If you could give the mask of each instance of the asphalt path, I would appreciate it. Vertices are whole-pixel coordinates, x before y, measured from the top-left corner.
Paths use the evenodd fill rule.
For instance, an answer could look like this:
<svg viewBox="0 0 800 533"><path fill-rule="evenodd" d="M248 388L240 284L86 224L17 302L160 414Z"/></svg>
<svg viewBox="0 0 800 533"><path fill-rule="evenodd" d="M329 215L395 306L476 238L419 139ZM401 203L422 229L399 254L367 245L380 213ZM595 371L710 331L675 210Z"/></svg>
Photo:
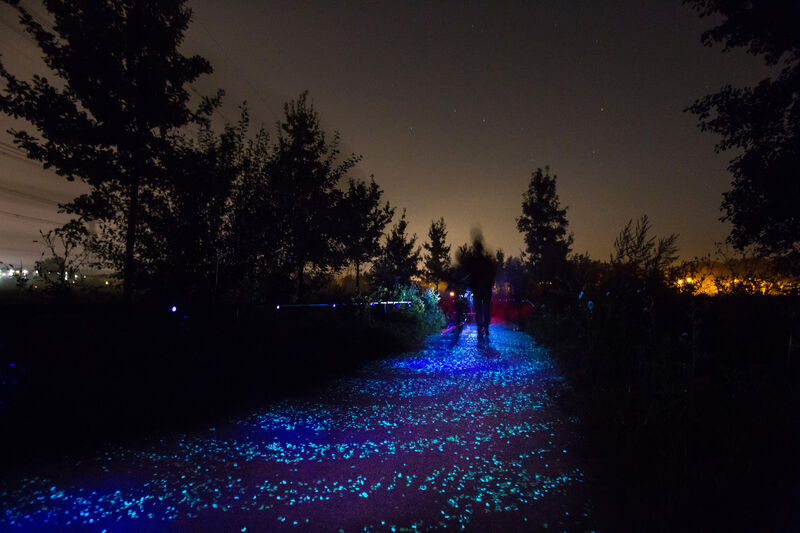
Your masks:
<svg viewBox="0 0 800 533"><path fill-rule="evenodd" d="M565 386L545 351L530 337L503 324L492 324L490 341L478 340L474 326L430 337L421 350L367 364L350 376L333 381L317 390L278 402L243 417L194 432L152 437L131 446L107 446L88 458L76 459L0 480L0 531L415 531L453 529L476 531L592 531L594 519L590 485L585 478L577 420L561 408L558 399Z"/></svg>

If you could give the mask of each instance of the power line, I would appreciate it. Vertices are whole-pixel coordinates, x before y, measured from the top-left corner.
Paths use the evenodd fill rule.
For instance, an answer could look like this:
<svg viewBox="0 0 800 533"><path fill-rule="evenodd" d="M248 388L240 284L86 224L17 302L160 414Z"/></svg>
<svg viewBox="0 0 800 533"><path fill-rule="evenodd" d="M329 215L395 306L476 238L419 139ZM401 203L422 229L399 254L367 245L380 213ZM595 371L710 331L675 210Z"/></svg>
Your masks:
<svg viewBox="0 0 800 533"><path fill-rule="evenodd" d="M227 117L219 108L219 107L214 108L214 112L220 115L226 122L227 123L231 123L231 122ZM203 98L203 94L202 96L193 85L189 85L190 90L194 93L201 98Z"/></svg>
<svg viewBox="0 0 800 533"><path fill-rule="evenodd" d="M13 159L19 162L30 164L37 167L40 167L40 164L36 161L26 158L20 156L13 153L4 151L5 150L0 150L0 155Z"/></svg>
<svg viewBox="0 0 800 533"><path fill-rule="evenodd" d="M41 253L41 250L32 250L20 249L4 247L0 247L0 250L16 252L33 253Z"/></svg>
<svg viewBox="0 0 800 533"><path fill-rule="evenodd" d="M64 222L47 219L25 215L20 214L7 211L3 210L0 210L0 214L33 221L39 222L43 222L55 224L62 224Z"/></svg>
<svg viewBox="0 0 800 533"><path fill-rule="evenodd" d="M213 43L223 54L223 59L227 61L233 68L236 74L240 76L250 89L255 97L260 100L264 107L264 109L268 111L270 107L261 95L261 92L257 89L243 70L239 69L231 57L209 30L200 20L194 20L205 32L209 37Z"/></svg>
<svg viewBox="0 0 800 533"><path fill-rule="evenodd" d="M0 191L4 191L8 193L12 194L32 200L44 203L58 206L60 202L43 197L10 188L0 185Z"/></svg>

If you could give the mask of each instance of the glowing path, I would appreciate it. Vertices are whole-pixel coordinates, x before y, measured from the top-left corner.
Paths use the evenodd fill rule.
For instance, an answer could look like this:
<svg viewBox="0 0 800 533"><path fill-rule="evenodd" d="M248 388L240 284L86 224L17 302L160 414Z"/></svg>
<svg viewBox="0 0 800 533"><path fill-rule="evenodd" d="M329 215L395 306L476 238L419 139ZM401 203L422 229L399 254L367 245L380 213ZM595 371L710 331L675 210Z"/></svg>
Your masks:
<svg viewBox="0 0 800 533"><path fill-rule="evenodd" d="M447 528L481 531L538 530L559 531L591 530L592 516L579 459L575 420L566 419L554 401L562 385L546 355L527 335L493 324L490 344L478 344L474 325L465 327L460 339L435 334L421 351L369 364L356 375L335 382L312 395L284 401L248 417L201 432L145 441L132 448L107 448L94 457L21 478L0 480L0 530L17 531L310 531L409 531Z"/></svg>

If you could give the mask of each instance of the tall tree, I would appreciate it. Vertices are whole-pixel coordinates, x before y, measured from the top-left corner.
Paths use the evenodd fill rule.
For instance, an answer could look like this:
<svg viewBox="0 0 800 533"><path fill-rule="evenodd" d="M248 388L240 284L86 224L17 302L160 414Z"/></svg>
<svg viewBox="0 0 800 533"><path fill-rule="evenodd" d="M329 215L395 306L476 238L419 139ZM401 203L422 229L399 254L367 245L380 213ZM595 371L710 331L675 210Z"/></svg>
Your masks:
<svg viewBox="0 0 800 533"><path fill-rule="evenodd" d="M685 0L703 17L711 16L721 22L702 34L701 41L707 46L722 43L725 50L743 47L750 53L762 57L766 65L776 67L776 75L763 80L753 87L736 88L729 85L696 101L687 110L698 116L701 130L714 132L723 138L716 146L717 152L733 149L737 154L730 162L729 169L733 177L730 190L724 194L721 208L724 213L721 219L733 223L728 242L741 250L752 246L758 254L789 258L800 268L800 33L796 27L800 16L800 2L754 2L739 0Z"/></svg>
<svg viewBox="0 0 800 533"><path fill-rule="evenodd" d="M246 106L242 105L239 121L235 124L226 124L221 133L214 132L208 123L202 124L195 138L183 139L177 147L180 161L173 166L177 169L168 196L169 209L162 217L166 223L159 233L166 238L161 256L163 264L156 270L162 293L178 293L186 300L197 300L216 296L220 282L220 271L224 269L224 261L232 258L226 247L229 242L226 225L231 209L231 196L237 179L243 171L246 136L249 126L249 117Z"/></svg>
<svg viewBox="0 0 800 533"><path fill-rule="evenodd" d="M416 245L416 235L408 237L407 230L406 212L404 210L398 223L394 225L386 237L386 241L379 256L373 264L371 276L376 285L390 289L410 284L412 278L419 273L419 258L420 252Z"/></svg>
<svg viewBox="0 0 800 533"><path fill-rule="evenodd" d="M254 137L247 140L242 156L241 171L234 182L225 226L226 246L225 270L230 274L222 279L237 300L263 300L275 295L280 284L290 279L280 267L285 263L279 256L281 233L278 225L280 218L273 208L274 203L269 176L273 150L266 130L261 127Z"/></svg>
<svg viewBox="0 0 800 533"><path fill-rule="evenodd" d="M360 295L360 272L363 265L373 260L381 252L380 240L386 226L391 220L394 214L394 210L387 201L381 206L381 199L383 192L372 176L369 184L362 181L349 180L348 189L344 194L340 205L341 227L341 235L345 258L355 266L356 278L356 293Z"/></svg>
<svg viewBox="0 0 800 533"><path fill-rule="evenodd" d="M44 0L44 6L54 19L54 31L48 31L15 0L5 0L17 10L20 22L41 48L46 66L62 80L53 84L45 76L35 75L31 81L20 80L0 64L0 74L7 84L0 97L0 111L28 121L37 129L40 138L23 130L10 130L16 144L26 151L30 158L41 162L69 180L80 179L89 184L89 192L63 207L86 221L100 221L101 234L99 250L107 260L122 271L125 294L129 299L135 285L137 240L144 233L140 225L141 206L147 202L157 200L159 186L169 175L163 164L171 147L170 136L176 129L189 123L195 115L189 108L189 95L185 86L213 69L201 56L185 57L179 49L192 15L184 0Z"/></svg>
<svg viewBox="0 0 800 533"><path fill-rule="evenodd" d="M318 116L305 91L295 100L284 105L284 119L278 123L277 141L269 171L269 187L272 197L270 206L278 218L278 226L282 231L279 253L294 282L296 300L303 296L308 277L324 275L343 264L344 258L339 244L337 207L343 194L336 186L342 177L361 159L353 154L340 161L339 136L336 132L330 143L320 125Z"/></svg>
<svg viewBox="0 0 800 533"><path fill-rule="evenodd" d="M536 281L549 281L564 268L573 241L572 234L567 232L566 208L561 208L556 189L556 175L549 175L549 167L535 169L533 173L527 189L523 196L522 215L517 220L518 230L523 233L530 269Z"/></svg>
<svg viewBox="0 0 800 533"><path fill-rule="evenodd" d="M425 280L430 283L434 283L437 293L439 290L439 282L445 278L450 268L451 261L450 254L451 246L446 244L447 231L443 217L436 221L432 221L428 233L429 242L422 244L427 253L423 256L423 260Z"/></svg>

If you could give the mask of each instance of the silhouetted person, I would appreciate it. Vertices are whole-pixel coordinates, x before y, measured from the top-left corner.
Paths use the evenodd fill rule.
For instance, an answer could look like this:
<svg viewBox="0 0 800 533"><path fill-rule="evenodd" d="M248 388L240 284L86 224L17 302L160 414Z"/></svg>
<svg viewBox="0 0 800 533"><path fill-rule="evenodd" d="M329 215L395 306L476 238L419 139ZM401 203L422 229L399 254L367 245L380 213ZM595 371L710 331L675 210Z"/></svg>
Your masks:
<svg viewBox="0 0 800 533"><path fill-rule="evenodd" d="M473 303L479 339L490 334L488 329L491 317L491 304L492 292L496 271L496 266L492 257L485 251L482 243L479 239L475 239L471 248L464 251L460 258L461 265L469 276L469 287L473 294Z"/></svg>

